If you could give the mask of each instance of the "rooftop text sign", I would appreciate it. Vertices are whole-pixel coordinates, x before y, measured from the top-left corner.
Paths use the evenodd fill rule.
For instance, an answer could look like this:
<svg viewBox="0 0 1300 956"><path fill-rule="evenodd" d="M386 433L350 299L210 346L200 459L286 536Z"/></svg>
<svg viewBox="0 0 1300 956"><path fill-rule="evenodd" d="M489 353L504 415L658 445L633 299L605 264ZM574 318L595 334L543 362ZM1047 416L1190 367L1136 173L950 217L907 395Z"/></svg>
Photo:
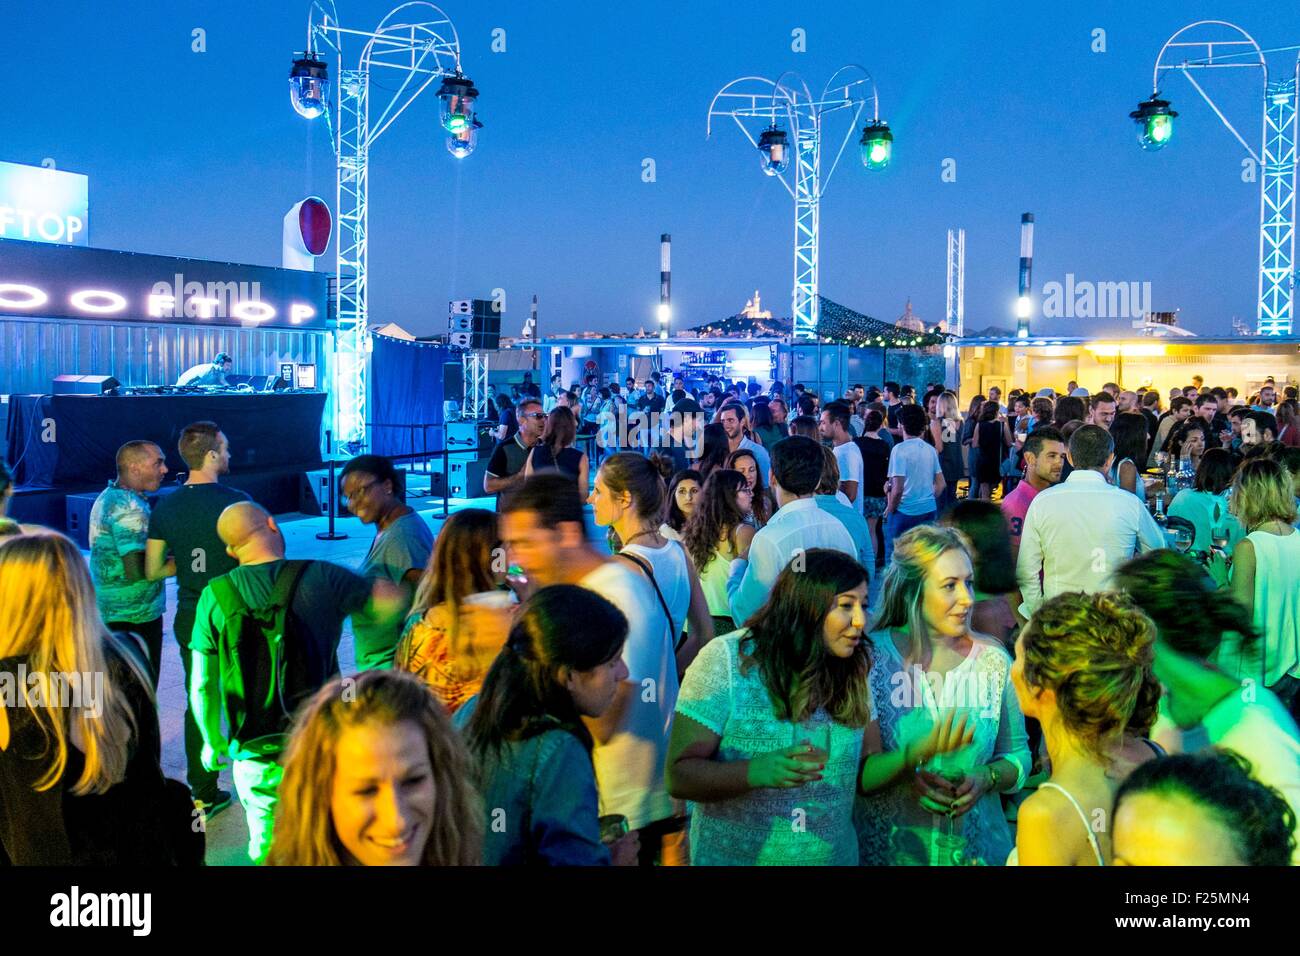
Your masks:
<svg viewBox="0 0 1300 956"><path fill-rule="evenodd" d="M328 274L296 270L17 241L0 241L0 314L38 318L87 319L202 325L320 330L329 328Z"/></svg>
<svg viewBox="0 0 1300 956"><path fill-rule="evenodd" d="M0 161L0 238L79 246L88 246L88 176L44 167L37 167Z"/></svg>

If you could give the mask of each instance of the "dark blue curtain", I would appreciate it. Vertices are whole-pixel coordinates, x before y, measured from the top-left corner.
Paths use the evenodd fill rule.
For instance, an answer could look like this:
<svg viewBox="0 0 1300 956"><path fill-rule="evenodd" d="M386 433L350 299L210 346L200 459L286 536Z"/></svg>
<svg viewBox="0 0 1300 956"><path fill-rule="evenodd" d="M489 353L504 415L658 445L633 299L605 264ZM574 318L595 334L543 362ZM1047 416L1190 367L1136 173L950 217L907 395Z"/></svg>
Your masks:
<svg viewBox="0 0 1300 956"><path fill-rule="evenodd" d="M428 450L439 450L443 447L444 401L444 365L451 359L450 350L442 345L411 342L375 334L371 356L371 408L368 416L371 450L377 454L392 456L415 454Z"/></svg>

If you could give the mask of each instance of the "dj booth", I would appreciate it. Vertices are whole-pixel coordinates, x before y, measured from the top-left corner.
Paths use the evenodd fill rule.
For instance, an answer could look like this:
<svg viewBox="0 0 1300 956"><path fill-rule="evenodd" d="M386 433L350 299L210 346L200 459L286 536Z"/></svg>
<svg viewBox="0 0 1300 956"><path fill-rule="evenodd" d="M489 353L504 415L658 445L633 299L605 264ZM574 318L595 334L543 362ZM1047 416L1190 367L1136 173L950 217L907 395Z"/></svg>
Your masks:
<svg viewBox="0 0 1300 956"><path fill-rule="evenodd" d="M188 470L176 448L183 427L195 421L215 421L230 442L231 474L289 468L303 470L316 466L321 461L321 423L326 394L319 391L291 391L274 393L228 392L197 394L69 395L11 395L7 433L8 447L16 485L34 487L101 486L114 476L116 449L130 440L148 440L160 445L171 476Z"/></svg>

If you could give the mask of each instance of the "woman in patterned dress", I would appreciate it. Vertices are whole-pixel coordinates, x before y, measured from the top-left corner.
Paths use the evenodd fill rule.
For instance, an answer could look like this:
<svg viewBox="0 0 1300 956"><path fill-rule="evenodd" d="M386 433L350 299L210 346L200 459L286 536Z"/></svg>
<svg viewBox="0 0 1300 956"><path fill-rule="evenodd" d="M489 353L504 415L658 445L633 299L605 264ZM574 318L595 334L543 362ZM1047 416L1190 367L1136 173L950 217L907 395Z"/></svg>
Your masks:
<svg viewBox="0 0 1300 956"><path fill-rule="evenodd" d="M718 637L705 646L687 671L678 698L667 766L668 788L675 798L694 801L690 838L692 865L842 865L855 863L858 854L851 819L864 727L867 721L867 661L863 643L868 580L865 570L852 558L830 549L810 549L780 574L767 605L750 621L750 628Z"/></svg>
<svg viewBox="0 0 1300 956"><path fill-rule="evenodd" d="M972 631L973 575L970 548L961 532L924 524L899 537L883 585L881 609L866 643L870 664L869 684L872 716L866 732L862 792L853 809L862 865L950 865L961 863L1003 864L1013 845L997 794L1021 788L1031 763L1024 723L1010 678L1011 658L998 640ZM965 723L967 745L936 756L927 745L937 730Z"/></svg>
<svg viewBox="0 0 1300 956"><path fill-rule="evenodd" d="M436 538L435 549L417 587L412 610L396 652L394 669L412 672L424 680L442 700L450 715L478 692L489 667L504 644L513 618L513 599L509 592L499 590L499 577L493 563L501 548L496 513L481 509L468 509L451 514Z"/></svg>

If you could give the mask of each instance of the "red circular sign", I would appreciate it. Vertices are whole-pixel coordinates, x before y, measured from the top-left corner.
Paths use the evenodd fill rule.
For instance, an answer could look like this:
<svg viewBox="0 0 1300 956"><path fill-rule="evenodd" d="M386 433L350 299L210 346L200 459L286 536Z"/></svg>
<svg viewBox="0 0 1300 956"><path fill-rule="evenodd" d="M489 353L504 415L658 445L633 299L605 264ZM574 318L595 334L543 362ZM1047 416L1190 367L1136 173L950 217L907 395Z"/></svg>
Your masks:
<svg viewBox="0 0 1300 956"><path fill-rule="evenodd" d="M304 247L312 256L321 256L328 248L332 227L332 218L329 208L322 199L312 197L303 201L299 208L299 227Z"/></svg>

